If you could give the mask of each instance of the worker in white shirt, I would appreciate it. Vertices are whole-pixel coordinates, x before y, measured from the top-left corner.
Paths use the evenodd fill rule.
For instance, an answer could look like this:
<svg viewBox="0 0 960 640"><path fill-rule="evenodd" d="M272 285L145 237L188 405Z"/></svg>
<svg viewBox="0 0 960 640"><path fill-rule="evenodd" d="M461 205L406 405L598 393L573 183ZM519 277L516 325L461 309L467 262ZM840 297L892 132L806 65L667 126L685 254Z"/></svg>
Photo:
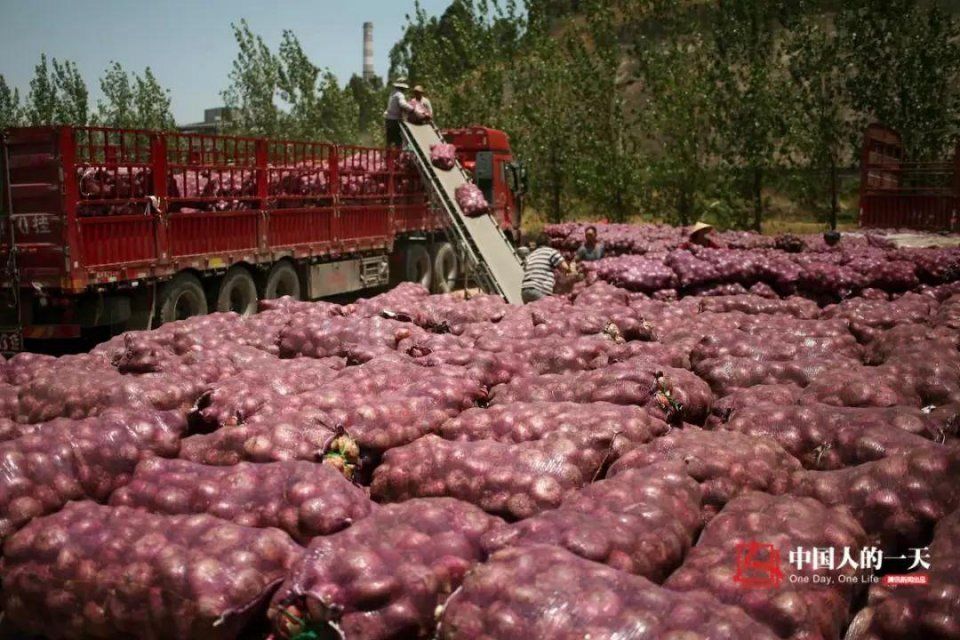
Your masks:
<svg viewBox="0 0 960 640"><path fill-rule="evenodd" d="M413 98L410 102L411 106L415 107L418 105L422 105L427 115L432 119L433 115L432 105L429 99L425 95L425 91L421 85L416 85L413 89Z"/></svg>
<svg viewBox="0 0 960 640"><path fill-rule="evenodd" d="M396 78L392 85L393 89L389 97L387 108L384 113L386 141L387 146L402 147L402 135L400 125L405 113L409 113L414 107L407 101L403 92L409 88L405 78Z"/></svg>

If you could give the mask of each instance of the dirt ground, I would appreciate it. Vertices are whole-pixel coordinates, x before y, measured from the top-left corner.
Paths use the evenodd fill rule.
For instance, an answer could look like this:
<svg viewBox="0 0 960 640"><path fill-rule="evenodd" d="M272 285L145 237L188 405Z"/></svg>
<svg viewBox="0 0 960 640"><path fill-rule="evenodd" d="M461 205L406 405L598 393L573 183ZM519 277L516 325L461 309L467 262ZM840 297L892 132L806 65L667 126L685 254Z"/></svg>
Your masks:
<svg viewBox="0 0 960 640"><path fill-rule="evenodd" d="M960 246L960 235L946 235L918 232L887 234L883 237L892 241L899 247L913 248L934 247L949 247ZM848 235L862 235L858 233L851 233Z"/></svg>

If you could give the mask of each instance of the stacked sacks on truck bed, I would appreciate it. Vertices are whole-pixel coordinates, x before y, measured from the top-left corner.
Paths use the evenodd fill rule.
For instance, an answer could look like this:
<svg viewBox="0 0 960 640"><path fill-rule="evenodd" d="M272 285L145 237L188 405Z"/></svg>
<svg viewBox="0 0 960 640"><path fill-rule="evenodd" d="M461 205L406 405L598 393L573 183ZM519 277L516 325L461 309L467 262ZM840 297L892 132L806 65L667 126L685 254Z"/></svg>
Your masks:
<svg viewBox="0 0 960 640"><path fill-rule="evenodd" d="M952 638L957 622L950 542L960 501L960 303L930 254L860 245L844 248L846 259L806 238L800 253L760 246L742 263L725 250L695 251L662 246L641 257L670 269L674 294L653 296L602 281L581 285L571 294L515 308L492 296L438 295L411 284L347 305L268 300L254 317L216 314L117 337L86 354L58 358L20 354L0 366L0 535L4 539L1 629L53 638L144 636L163 638L303 637L334 632L348 638L629 637L640 625L659 638L840 638L855 617L850 638ZM846 268L843 283L860 282L840 300L811 297L797 282L812 282L810 263ZM882 584L886 575L922 571L931 584L892 589ZM927 289L908 293L895 273L907 263ZM856 270L876 250L889 253L884 263ZM892 559L918 553L930 570ZM658 243L680 233L662 227ZM890 561L862 565L882 551Z"/></svg>

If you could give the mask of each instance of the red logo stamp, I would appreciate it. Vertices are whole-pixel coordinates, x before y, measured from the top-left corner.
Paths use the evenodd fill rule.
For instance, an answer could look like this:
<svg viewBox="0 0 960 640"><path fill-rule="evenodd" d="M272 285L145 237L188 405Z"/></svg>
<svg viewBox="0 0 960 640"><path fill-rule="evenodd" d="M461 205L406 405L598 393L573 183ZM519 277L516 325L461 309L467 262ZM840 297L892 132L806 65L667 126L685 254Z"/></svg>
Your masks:
<svg viewBox="0 0 960 640"><path fill-rule="evenodd" d="M753 588L770 588L779 586L784 578L780 565L781 561L779 551L771 544L759 543L755 541L737 543L735 548L736 556L736 571L733 580L744 587Z"/></svg>
<svg viewBox="0 0 960 640"><path fill-rule="evenodd" d="M921 586L926 585L930 582L927 574L889 574L882 577L882 584L886 586L895 586L902 585Z"/></svg>

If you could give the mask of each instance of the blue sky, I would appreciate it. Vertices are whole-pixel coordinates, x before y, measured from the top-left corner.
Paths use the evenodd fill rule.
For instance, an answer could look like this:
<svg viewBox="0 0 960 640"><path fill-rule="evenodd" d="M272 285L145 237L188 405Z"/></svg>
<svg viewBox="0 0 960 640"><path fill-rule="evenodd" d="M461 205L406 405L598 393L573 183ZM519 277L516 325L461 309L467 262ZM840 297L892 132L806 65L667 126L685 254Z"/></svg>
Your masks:
<svg viewBox="0 0 960 640"><path fill-rule="evenodd" d="M315 64L328 67L343 81L362 68L362 22L373 21L376 68L379 75L387 74L389 48L400 38L406 15L414 10L414 0L294 0L271 2L247 0L0 0L0 74L25 94L40 54L76 62L91 92L91 107L95 107L99 92L99 78L112 59L118 61L128 70L139 70L149 65L162 84L171 91L173 113L178 122L200 121L204 108L218 105L236 50L229 23L242 18L276 50L283 29L292 29ZM421 0L421 4L430 14L440 14L451 0Z"/></svg>

